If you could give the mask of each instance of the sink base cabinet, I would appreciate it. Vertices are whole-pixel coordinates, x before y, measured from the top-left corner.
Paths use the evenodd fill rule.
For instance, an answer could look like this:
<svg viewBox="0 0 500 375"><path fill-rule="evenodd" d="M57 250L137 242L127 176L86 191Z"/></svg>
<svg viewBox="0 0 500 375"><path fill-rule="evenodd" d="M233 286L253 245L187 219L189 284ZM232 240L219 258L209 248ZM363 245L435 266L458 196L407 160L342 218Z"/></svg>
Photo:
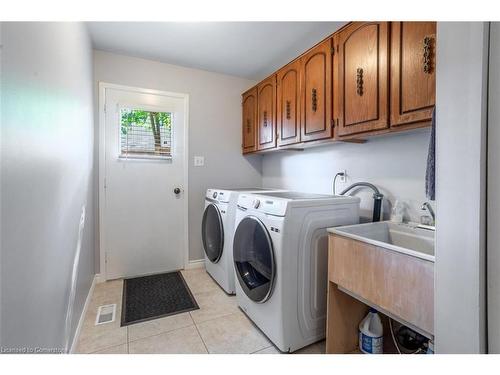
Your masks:
<svg viewBox="0 0 500 375"><path fill-rule="evenodd" d="M327 322L326 331L326 354L346 354L354 352L358 349L358 328L359 324L369 311L369 307L363 303L338 289L337 285L330 281L328 283Z"/></svg>
<svg viewBox="0 0 500 375"><path fill-rule="evenodd" d="M328 275L327 353L347 353L355 349L357 342L358 325L367 312L367 306L371 306L427 336L432 336L434 332L434 266L433 262L399 253L351 239L335 235L330 235L329 242Z"/></svg>

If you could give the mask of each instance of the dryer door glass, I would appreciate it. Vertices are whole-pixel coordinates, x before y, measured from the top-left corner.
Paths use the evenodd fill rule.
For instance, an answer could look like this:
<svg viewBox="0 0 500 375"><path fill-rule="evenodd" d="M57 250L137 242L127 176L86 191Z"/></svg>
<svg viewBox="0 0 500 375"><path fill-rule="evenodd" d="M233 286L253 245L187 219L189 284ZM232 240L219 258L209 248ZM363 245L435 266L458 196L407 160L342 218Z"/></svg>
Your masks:
<svg viewBox="0 0 500 375"><path fill-rule="evenodd" d="M247 296L254 301L259 302L263 302L270 298L273 286L275 274L275 266L272 242L269 233L263 223L255 217L249 216L243 219L239 224L234 235L233 250L235 268L237 277L240 285Z"/></svg>
<svg viewBox="0 0 500 375"><path fill-rule="evenodd" d="M202 241L206 256L212 263L217 263L222 255L224 242L224 235L222 218L219 209L213 204L209 204L206 208L203 216L202 227Z"/></svg>

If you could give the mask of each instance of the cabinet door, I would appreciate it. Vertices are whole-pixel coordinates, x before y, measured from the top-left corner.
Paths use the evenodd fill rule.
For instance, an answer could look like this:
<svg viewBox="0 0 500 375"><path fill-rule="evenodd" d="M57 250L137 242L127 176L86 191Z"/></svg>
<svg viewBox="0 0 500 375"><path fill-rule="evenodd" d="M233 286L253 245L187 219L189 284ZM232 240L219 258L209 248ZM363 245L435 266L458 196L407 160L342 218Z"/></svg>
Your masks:
<svg viewBox="0 0 500 375"><path fill-rule="evenodd" d="M258 88L258 135L258 143L257 147L259 151L276 147L276 128L275 124L276 90L276 76L274 75L259 83Z"/></svg>
<svg viewBox="0 0 500 375"><path fill-rule="evenodd" d="M300 142L300 65L300 60L296 60L278 71L277 76L277 140L279 146L292 144Z"/></svg>
<svg viewBox="0 0 500 375"><path fill-rule="evenodd" d="M302 73L301 84L302 93L301 100L301 111L302 115L301 136L301 141L310 141L332 137L332 58L332 41L330 38L312 49L301 58Z"/></svg>
<svg viewBox="0 0 500 375"><path fill-rule="evenodd" d="M250 90L246 92L242 95L242 152L245 153L256 151L256 146L257 100L257 87L255 87Z"/></svg>
<svg viewBox="0 0 500 375"><path fill-rule="evenodd" d="M433 107L435 104L435 70L436 22L392 22L391 28L391 127L419 122L430 121Z"/></svg>
<svg viewBox="0 0 500 375"><path fill-rule="evenodd" d="M338 34L338 54L336 60L338 64L338 125L338 136L344 136L373 131L388 128L388 40L389 36L388 29L388 22L354 22Z"/></svg>

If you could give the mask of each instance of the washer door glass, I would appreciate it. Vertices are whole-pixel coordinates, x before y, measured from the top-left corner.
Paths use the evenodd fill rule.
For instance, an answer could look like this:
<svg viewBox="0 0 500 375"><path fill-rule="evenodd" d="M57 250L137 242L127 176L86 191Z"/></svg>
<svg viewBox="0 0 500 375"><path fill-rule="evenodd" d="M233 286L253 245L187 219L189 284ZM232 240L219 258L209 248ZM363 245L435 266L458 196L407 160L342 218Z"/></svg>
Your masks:
<svg viewBox="0 0 500 375"><path fill-rule="evenodd" d="M222 218L219 209L213 204L209 204L206 208L203 216L202 227L202 241L206 256L212 263L217 263L222 255L224 243L224 235Z"/></svg>
<svg viewBox="0 0 500 375"><path fill-rule="evenodd" d="M240 285L247 296L255 302L264 302L271 297L275 275L275 268L274 255L272 243L269 233L262 222L257 217L249 216L243 219L239 224L235 232L233 246L234 263L237 277Z"/></svg>

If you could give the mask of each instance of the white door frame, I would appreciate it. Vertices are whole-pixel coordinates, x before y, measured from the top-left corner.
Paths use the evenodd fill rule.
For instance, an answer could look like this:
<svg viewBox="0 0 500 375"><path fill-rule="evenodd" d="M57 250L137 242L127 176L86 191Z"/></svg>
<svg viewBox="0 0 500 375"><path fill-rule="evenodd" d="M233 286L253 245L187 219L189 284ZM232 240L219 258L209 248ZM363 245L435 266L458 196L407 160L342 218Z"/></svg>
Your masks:
<svg viewBox="0 0 500 375"><path fill-rule="evenodd" d="M99 238L100 272L100 278L107 281L104 240L105 230L104 210L105 204L104 184L105 178L105 105L106 99L105 97L106 89L113 89L146 94L151 94L171 97L183 99L184 103L184 169L183 178L184 202L183 209L185 213L184 222L184 247L184 268L187 268L189 264L189 244L188 193L189 195L188 182L189 152L188 146L189 132L189 94L170 92L152 89L147 89L123 85L115 84L99 81L98 85L99 95L98 101L99 121L99 184L98 202L99 206Z"/></svg>

